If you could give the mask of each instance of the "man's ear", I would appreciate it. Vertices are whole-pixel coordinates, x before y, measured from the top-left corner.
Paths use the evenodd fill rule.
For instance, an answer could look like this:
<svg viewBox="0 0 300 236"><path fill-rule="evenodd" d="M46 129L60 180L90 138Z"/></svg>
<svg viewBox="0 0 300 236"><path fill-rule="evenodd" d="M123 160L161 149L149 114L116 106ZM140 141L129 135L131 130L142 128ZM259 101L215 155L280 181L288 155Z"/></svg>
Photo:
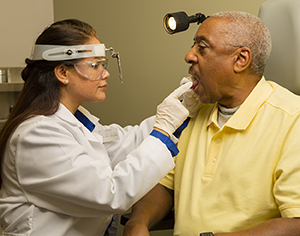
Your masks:
<svg viewBox="0 0 300 236"><path fill-rule="evenodd" d="M54 72L57 78L61 83L66 84L66 81L68 81L67 74L67 70L66 66L62 65L60 65L54 68Z"/></svg>
<svg viewBox="0 0 300 236"><path fill-rule="evenodd" d="M239 73L247 69L249 66L252 60L252 52L250 48L246 47L243 47L236 50L236 52L234 66L234 71L235 73Z"/></svg>

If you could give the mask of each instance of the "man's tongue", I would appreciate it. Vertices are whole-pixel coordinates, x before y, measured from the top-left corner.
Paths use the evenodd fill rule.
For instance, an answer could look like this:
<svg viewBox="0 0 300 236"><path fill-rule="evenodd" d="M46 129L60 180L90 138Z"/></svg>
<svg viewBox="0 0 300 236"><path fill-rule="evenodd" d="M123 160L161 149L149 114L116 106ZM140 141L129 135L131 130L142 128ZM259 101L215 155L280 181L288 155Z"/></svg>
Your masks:
<svg viewBox="0 0 300 236"><path fill-rule="evenodd" d="M198 86L198 81L196 79L193 83L191 88L194 89Z"/></svg>

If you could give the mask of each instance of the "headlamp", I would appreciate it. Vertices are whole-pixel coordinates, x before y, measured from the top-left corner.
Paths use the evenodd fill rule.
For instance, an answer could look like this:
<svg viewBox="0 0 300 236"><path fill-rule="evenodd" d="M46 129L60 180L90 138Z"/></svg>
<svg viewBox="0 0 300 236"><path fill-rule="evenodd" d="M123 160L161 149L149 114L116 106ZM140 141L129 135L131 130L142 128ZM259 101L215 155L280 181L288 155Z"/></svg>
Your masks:
<svg viewBox="0 0 300 236"><path fill-rule="evenodd" d="M114 51L112 47L107 49L104 44L95 44L77 45L73 46L57 45L46 45L36 44L33 48L31 56L31 60L38 60L57 61L70 60L82 58L95 57L106 57L106 51L109 51L112 57L117 59L118 62L120 82L123 83L121 67L120 58L119 53Z"/></svg>
<svg viewBox="0 0 300 236"><path fill-rule="evenodd" d="M198 13L194 15L190 16L188 16L185 12L181 11L182 12L169 13L164 16L163 20L163 24L165 29L169 34L173 34L179 32L187 30L189 28L189 24L197 22L198 25L210 16L207 17L201 13Z"/></svg>

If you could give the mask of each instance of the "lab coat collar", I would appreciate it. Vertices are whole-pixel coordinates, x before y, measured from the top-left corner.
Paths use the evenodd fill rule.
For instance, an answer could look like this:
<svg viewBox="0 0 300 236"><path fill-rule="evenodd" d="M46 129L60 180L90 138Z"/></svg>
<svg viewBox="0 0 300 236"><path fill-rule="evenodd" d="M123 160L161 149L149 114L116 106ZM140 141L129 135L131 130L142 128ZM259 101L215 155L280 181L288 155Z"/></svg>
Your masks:
<svg viewBox="0 0 300 236"><path fill-rule="evenodd" d="M99 122L99 118L91 114L88 110L81 106L79 106L78 110L82 112L85 116L95 124Z"/></svg>
<svg viewBox="0 0 300 236"><path fill-rule="evenodd" d="M55 114L55 116L59 117L60 119L69 124L73 126L75 126L80 127L81 125L81 124L71 112L62 104L61 103L58 110Z"/></svg>
<svg viewBox="0 0 300 236"><path fill-rule="evenodd" d="M88 140L96 142L100 142L99 141L82 123L62 104L60 104L60 106L58 110L55 115L60 119L72 126L78 127L88 139ZM96 124L99 120L98 118L92 115L84 108L80 106L78 109L79 110L89 119L97 126L97 124Z"/></svg>
<svg viewBox="0 0 300 236"><path fill-rule="evenodd" d="M62 104L60 104L59 108L55 115L57 116L61 119L67 122L68 123L79 127L80 126L82 125L80 121L78 121L78 119ZM98 123L99 120L100 119L90 114L89 111L84 108L84 107L81 106L77 109L80 111L90 120L95 124Z"/></svg>

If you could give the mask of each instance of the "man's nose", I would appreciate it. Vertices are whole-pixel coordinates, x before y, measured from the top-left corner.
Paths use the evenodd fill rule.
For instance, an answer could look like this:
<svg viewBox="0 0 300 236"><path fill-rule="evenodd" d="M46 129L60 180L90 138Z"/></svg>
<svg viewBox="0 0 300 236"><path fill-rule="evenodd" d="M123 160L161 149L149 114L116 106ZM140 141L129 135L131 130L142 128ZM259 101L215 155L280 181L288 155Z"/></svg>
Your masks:
<svg viewBox="0 0 300 236"><path fill-rule="evenodd" d="M195 50L193 46L190 51L186 54L185 59L186 62L190 64L193 63L197 63L197 56L192 52Z"/></svg>

